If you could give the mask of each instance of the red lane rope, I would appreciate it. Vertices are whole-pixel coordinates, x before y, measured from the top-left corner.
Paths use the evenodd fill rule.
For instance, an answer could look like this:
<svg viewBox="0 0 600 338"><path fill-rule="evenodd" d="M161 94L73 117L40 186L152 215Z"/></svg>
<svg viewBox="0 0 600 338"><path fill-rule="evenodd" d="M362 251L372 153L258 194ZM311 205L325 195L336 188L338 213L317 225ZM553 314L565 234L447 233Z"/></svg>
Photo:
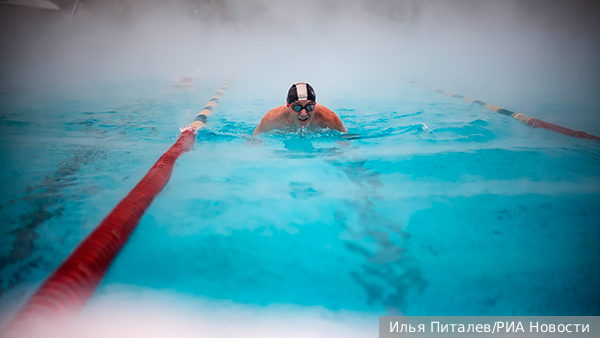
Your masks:
<svg viewBox="0 0 600 338"><path fill-rule="evenodd" d="M574 130L527 116L523 114L511 111L491 104L487 104L484 102L459 95L446 91L424 84L406 79L407 82L424 86L439 93L442 93L452 97L461 98L469 102L480 105L494 112L514 118L534 128L541 128L572 137L597 141L595 142L600 142L600 137L580 131Z"/></svg>
<svg viewBox="0 0 600 338"><path fill-rule="evenodd" d="M82 307L92 295L106 273L110 265L120 250L127 241L147 208L167 183L172 173L175 162L182 154L192 149L198 129L204 127L206 121L229 85L228 81L219 89L192 123L186 128L181 130L181 135L175 144L166 152L159 159L132 191L122 200L100 224L48 278L14 317L3 334L19 337L48 326L53 320L61 320L74 314Z"/></svg>
<svg viewBox="0 0 600 338"><path fill-rule="evenodd" d="M578 138L593 140L600 142L600 137L586 133L582 131L579 131L567 128L547 122L533 118L526 123L535 128L541 128L565 135Z"/></svg>
<svg viewBox="0 0 600 338"><path fill-rule="evenodd" d="M159 159L144 177L134 188L112 211L101 223L51 275L41 286L17 314L8 327L7 333L17 333L34 327L38 328L61 316L72 314L81 308L92 294L103 278L111 263L130 236L147 208L168 182L176 160L184 153L192 149L195 139L195 130L184 130L175 144L164 154Z"/></svg>

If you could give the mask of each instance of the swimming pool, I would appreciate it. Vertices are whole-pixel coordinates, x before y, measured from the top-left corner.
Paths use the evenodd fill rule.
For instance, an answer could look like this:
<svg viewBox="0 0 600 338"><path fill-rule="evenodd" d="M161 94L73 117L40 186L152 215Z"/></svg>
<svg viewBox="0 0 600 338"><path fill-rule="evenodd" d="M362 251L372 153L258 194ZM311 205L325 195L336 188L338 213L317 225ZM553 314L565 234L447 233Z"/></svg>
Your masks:
<svg viewBox="0 0 600 338"><path fill-rule="evenodd" d="M110 300L139 300L149 293L169 294L165 303L211 304L196 310L241 308L251 312L275 307L303 313L315 311L331 322L337 314L361 315L368 323L382 314L432 315L599 315L599 260L600 144L533 128L478 106L400 81L390 81L384 94L366 97L333 93L313 82L321 103L338 113L351 133L361 134L361 139L345 140L336 133L306 135L272 134L261 137L263 143L250 142L248 136L267 110L282 103L285 92L258 96L250 78L242 74L233 82L205 129L199 132L194 149L179 159L169 183L149 208L134 233L113 264L87 309L100 308ZM54 268L107 215L179 136L179 128L188 124L221 84L220 80L207 80L191 88L178 88L163 80L131 80L2 94L0 98L4 194L0 198L2 223L0 281L3 322L7 320Z"/></svg>

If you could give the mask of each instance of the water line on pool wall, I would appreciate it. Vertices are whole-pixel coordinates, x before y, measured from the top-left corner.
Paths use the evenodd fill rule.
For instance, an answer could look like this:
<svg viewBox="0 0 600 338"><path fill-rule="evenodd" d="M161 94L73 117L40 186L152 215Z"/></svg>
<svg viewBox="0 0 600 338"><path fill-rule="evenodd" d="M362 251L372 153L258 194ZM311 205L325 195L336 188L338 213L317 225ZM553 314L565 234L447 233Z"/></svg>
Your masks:
<svg viewBox="0 0 600 338"><path fill-rule="evenodd" d="M117 205L91 234L80 243L76 248L42 284L17 313L2 333L2 337L18 337L27 336L31 333L40 333L55 321L61 322L74 316L94 293L120 249L124 246L150 204L166 185L172 173L176 160L184 153L191 150L195 141L197 130L203 127L229 85L228 80L213 96L188 127L181 130L181 137L158 160L136 186Z"/></svg>
<svg viewBox="0 0 600 338"><path fill-rule="evenodd" d="M410 83L420 85L430 89L438 93L444 94L453 97L460 98L468 102L480 105L493 112L508 116L520 121L534 128L542 128L561 134L572 137L597 141L595 142L600 142L600 137L586 133L582 131L577 131L527 116L523 114L505 109L492 104L487 103L447 91L425 84L412 80L402 79Z"/></svg>

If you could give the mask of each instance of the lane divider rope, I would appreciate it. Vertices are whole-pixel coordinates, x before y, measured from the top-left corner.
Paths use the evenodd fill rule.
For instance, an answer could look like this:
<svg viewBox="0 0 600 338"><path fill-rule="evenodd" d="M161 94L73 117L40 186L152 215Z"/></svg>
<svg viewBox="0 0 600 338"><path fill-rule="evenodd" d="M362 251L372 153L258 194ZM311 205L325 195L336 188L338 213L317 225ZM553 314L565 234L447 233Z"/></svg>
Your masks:
<svg viewBox="0 0 600 338"><path fill-rule="evenodd" d="M153 200L166 185L172 173L175 162L182 154L192 149L195 141L197 130L205 126L206 121L218 104L229 85L227 81L215 94L187 128L182 129L180 136L173 146L158 159L148 172L126 197L121 200L117 205L99 225L44 282L15 316L7 326L6 335L17 335L32 329L41 329L53 321L76 314L85 304L100 283L113 260L129 238L142 216Z"/></svg>
<svg viewBox="0 0 600 338"><path fill-rule="evenodd" d="M205 106L197 115L192 123L186 128L181 131L190 130L195 133L198 129L204 127L207 121L211 114L217 106L224 93L228 88L230 83L229 81L219 88L219 89L213 96Z"/></svg>
<svg viewBox="0 0 600 338"><path fill-rule="evenodd" d="M596 141L600 143L600 137L586 133L582 131L577 131L530 117L520 113L511 111L497 106L467 97L442 90L432 86L407 79L403 79L410 83L420 85L440 93L453 97L460 98L466 101L474 104L478 104L491 111L494 112L511 117L528 125L534 128L541 128L572 137Z"/></svg>

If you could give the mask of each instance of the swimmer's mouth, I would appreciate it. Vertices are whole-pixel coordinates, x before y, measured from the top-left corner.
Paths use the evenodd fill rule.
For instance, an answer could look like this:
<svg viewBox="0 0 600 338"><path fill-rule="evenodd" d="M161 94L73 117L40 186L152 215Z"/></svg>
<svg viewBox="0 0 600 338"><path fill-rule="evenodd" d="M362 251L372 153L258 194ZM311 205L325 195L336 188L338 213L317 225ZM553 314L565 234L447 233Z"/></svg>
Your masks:
<svg viewBox="0 0 600 338"><path fill-rule="evenodd" d="M304 118L300 117L298 117L299 122L303 123L308 122L309 118L308 116Z"/></svg>

